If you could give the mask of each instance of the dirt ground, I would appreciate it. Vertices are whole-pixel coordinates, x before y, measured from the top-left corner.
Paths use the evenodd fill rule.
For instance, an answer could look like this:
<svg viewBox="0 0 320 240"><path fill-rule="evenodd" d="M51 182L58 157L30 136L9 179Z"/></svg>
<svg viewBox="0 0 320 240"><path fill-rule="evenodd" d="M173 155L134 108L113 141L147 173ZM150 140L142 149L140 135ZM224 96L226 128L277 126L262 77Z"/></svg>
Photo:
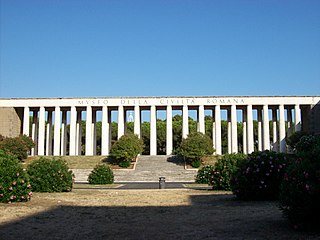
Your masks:
<svg viewBox="0 0 320 240"><path fill-rule="evenodd" d="M26 203L0 204L0 240L21 239L150 239L293 239L320 239L320 234L298 232L294 231L283 217L275 202L241 202L228 192L218 192L199 190L182 189L174 190L121 190L117 189L103 190L84 190L76 189L69 193L35 193L31 201Z"/></svg>

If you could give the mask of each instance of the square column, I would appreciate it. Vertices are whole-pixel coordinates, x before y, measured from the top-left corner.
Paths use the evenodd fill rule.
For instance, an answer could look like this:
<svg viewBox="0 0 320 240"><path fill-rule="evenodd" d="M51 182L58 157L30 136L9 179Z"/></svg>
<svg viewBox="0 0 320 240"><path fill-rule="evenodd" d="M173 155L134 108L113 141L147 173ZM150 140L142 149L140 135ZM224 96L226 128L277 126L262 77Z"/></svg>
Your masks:
<svg viewBox="0 0 320 240"><path fill-rule="evenodd" d="M270 144L269 127L269 118L268 109L268 105L264 105L263 108L263 149L266 150L270 150Z"/></svg>
<svg viewBox="0 0 320 240"><path fill-rule="evenodd" d="M134 134L138 135L139 138L141 138L141 127L140 108L139 106L135 106L134 109Z"/></svg>
<svg viewBox="0 0 320 240"><path fill-rule="evenodd" d="M279 134L280 152L286 152L286 143L285 136L286 138L285 124L284 107L284 105L282 104L280 105L279 106Z"/></svg>
<svg viewBox="0 0 320 240"><path fill-rule="evenodd" d="M189 133L188 118L188 107L189 106L185 105L183 107L182 113L183 117L182 122L182 138L185 139L186 139Z"/></svg>
<svg viewBox="0 0 320 240"><path fill-rule="evenodd" d="M217 156L222 154L221 139L221 119L220 106L218 105L216 106L215 107L215 140L215 146Z"/></svg>
<svg viewBox="0 0 320 240"><path fill-rule="evenodd" d="M92 130L92 137L91 142L92 140L93 155L96 155L97 142L96 125L96 112L95 110L91 111L93 112L92 117L92 126L91 124Z"/></svg>
<svg viewBox="0 0 320 240"><path fill-rule="evenodd" d="M166 118L166 152L167 155L171 155L172 154L173 146L173 141L172 124L172 106L167 105Z"/></svg>
<svg viewBox="0 0 320 240"><path fill-rule="evenodd" d="M157 155L157 141L156 124L156 108L153 104L150 109L150 155Z"/></svg>
<svg viewBox="0 0 320 240"><path fill-rule="evenodd" d="M29 130L30 124L29 111L29 107L24 107L23 123L23 134L27 136L29 136L30 135Z"/></svg>
<svg viewBox="0 0 320 240"><path fill-rule="evenodd" d="M202 105L200 105L198 111L198 121L199 125L198 132L200 132L204 134L205 134L205 126L204 111L204 106Z"/></svg>
<svg viewBox="0 0 320 240"><path fill-rule="evenodd" d="M215 117L214 110L212 110L212 139L213 147L216 151L216 135L215 137L216 133L216 128Z"/></svg>
<svg viewBox="0 0 320 240"><path fill-rule="evenodd" d="M243 154L247 154L247 110L245 109L244 108L242 112L243 132L243 143L242 150Z"/></svg>
<svg viewBox="0 0 320 240"><path fill-rule="evenodd" d="M67 119L67 113L66 111L62 111L62 117L61 134L61 156L62 156L66 155L67 141L67 122L66 117Z"/></svg>
<svg viewBox="0 0 320 240"><path fill-rule="evenodd" d="M291 136L294 131L294 129L292 128L294 128L292 116L292 110L293 109L289 108L287 110L287 125L288 123L287 128L287 137Z"/></svg>
<svg viewBox="0 0 320 240"><path fill-rule="evenodd" d="M80 110L78 111L77 112L77 116L76 133L76 155L79 156L81 155L82 149L82 111Z"/></svg>
<svg viewBox="0 0 320 240"><path fill-rule="evenodd" d="M228 150L228 154L231 154L232 152L232 140L231 142L232 137L231 130L232 132L231 123L231 112L228 108L227 113L227 139L228 147L227 145Z"/></svg>
<svg viewBox="0 0 320 240"><path fill-rule="evenodd" d="M262 113L260 108L257 109L258 115L257 113L258 121L258 151L262 151L262 143L263 145L262 138Z"/></svg>
<svg viewBox="0 0 320 240"><path fill-rule="evenodd" d="M47 156L52 155L52 111L48 111L48 118L46 126L46 154Z"/></svg>
<svg viewBox="0 0 320 240"><path fill-rule="evenodd" d="M231 130L232 138L232 153L238 153L238 143L237 126L237 118L236 105L232 105L231 108L231 124L232 132Z"/></svg>
<svg viewBox="0 0 320 240"><path fill-rule="evenodd" d="M124 135L124 110L123 106L118 106L118 134L117 138L119 139L120 137Z"/></svg>
<svg viewBox="0 0 320 240"><path fill-rule="evenodd" d="M92 134L92 108L91 106L87 106L86 113L86 135L85 154L87 156L91 156L93 155Z"/></svg>
<svg viewBox="0 0 320 240"><path fill-rule="evenodd" d="M247 138L247 154L254 152L254 139L253 124L252 107L252 105L247 105Z"/></svg>
<svg viewBox="0 0 320 240"><path fill-rule="evenodd" d="M301 115L300 108L299 104L296 104L294 108L295 124L295 132L301 131Z"/></svg>
<svg viewBox="0 0 320 240"><path fill-rule="evenodd" d="M44 107L40 107L39 116L39 127L38 144L38 154L36 155L44 156L44 152L45 134L45 109Z"/></svg>
<svg viewBox="0 0 320 240"><path fill-rule="evenodd" d="M37 155L38 149L38 111L34 110L33 113L33 118L31 134L32 140L34 141L35 145L35 147L31 149L31 155L33 156Z"/></svg>
<svg viewBox="0 0 320 240"><path fill-rule="evenodd" d="M277 127L277 109L272 109L272 129L273 133L272 142L273 145L272 150L276 152L278 152L279 151L278 146Z"/></svg>
<svg viewBox="0 0 320 240"><path fill-rule="evenodd" d="M101 155L108 155L109 153L109 129L108 112L108 108L107 106L103 106L102 111L102 125L101 142Z"/></svg>
<svg viewBox="0 0 320 240"><path fill-rule="evenodd" d="M75 156L76 154L76 132L77 118L77 114L76 107L74 106L71 107L70 120L70 134L69 151L69 155L71 156Z"/></svg>
<svg viewBox="0 0 320 240"><path fill-rule="evenodd" d="M60 107L58 106L55 107L54 120L54 151L53 155L55 156L59 156L60 154L60 120Z"/></svg>

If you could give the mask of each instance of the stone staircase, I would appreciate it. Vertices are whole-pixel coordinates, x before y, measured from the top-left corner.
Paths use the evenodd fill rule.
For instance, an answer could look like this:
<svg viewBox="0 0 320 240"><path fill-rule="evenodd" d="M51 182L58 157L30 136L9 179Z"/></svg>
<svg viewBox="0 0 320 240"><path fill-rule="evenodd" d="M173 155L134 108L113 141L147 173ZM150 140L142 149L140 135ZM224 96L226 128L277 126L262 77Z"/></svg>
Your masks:
<svg viewBox="0 0 320 240"><path fill-rule="evenodd" d="M194 182L197 171L195 170L185 170L184 166L184 162L178 159L173 156L166 156L162 155L160 156L139 156L138 160L136 164L135 170L131 169L119 169L113 170L114 174L114 179L116 183L131 182L158 182L160 177L165 177L167 182ZM87 182L88 176L92 169L72 169L75 175L75 182Z"/></svg>
<svg viewBox="0 0 320 240"><path fill-rule="evenodd" d="M178 159L173 156L165 156L162 155L158 156L140 156L137 162L135 170L114 170L115 182L158 182L160 177L165 177L167 182L194 182L195 177L198 171L194 170L185 170L184 166L184 162Z"/></svg>

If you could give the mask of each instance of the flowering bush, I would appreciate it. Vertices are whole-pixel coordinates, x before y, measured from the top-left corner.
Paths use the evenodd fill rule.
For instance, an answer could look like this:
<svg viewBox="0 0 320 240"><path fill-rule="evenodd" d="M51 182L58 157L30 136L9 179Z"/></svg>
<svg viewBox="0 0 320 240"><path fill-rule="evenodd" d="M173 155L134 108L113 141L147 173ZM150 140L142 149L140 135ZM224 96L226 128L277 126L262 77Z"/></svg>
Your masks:
<svg viewBox="0 0 320 240"><path fill-rule="evenodd" d="M297 146L297 158L288 168L281 185L280 198L280 206L284 213L295 228L302 229L320 229L320 153L320 137L308 136L302 137Z"/></svg>
<svg viewBox="0 0 320 240"><path fill-rule="evenodd" d="M236 171L232 174L230 184L231 184L231 188L234 194L241 199L248 200L274 200L278 198L281 181L283 177L287 163L287 158L285 154L278 153L265 150L267 151L255 152L251 154L245 159L238 162Z"/></svg>
<svg viewBox="0 0 320 240"><path fill-rule="evenodd" d="M200 170L199 168L195 181L196 183L205 184L209 184L209 179L211 178L213 167L212 165L205 165L207 166L203 166Z"/></svg>
<svg viewBox="0 0 320 240"><path fill-rule="evenodd" d="M236 170L238 161L242 161L246 156L246 155L239 153L237 154L226 154L221 157L217 161L214 165L211 176L210 181L210 185L212 185L214 190L231 190L230 184L230 180L231 176Z"/></svg>
<svg viewBox="0 0 320 240"><path fill-rule="evenodd" d="M39 159L34 161L28 166L27 171L30 176L30 181L32 186L32 190L38 192L57 192L70 191L72 190L74 174L69 169L66 162L60 158L56 159L50 159L42 157Z"/></svg>
<svg viewBox="0 0 320 240"><path fill-rule="evenodd" d="M99 164L101 165L97 165L89 175L88 180L90 184L109 184L113 183L114 179L113 171L112 170L108 165L104 164Z"/></svg>
<svg viewBox="0 0 320 240"><path fill-rule="evenodd" d="M9 152L16 156L19 160L21 160L26 159L28 155L28 151L33 147L34 147L34 143L32 139L29 137L25 135L21 135L21 136L13 138L5 137L0 136L0 150L2 150L5 152Z"/></svg>
<svg viewBox="0 0 320 240"><path fill-rule="evenodd" d="M27 201L31 199L32 194L31 187L27 173L23 169L17 158L11 154L6 154L0 150L0 202L4 203L19 202Z"/></svg>

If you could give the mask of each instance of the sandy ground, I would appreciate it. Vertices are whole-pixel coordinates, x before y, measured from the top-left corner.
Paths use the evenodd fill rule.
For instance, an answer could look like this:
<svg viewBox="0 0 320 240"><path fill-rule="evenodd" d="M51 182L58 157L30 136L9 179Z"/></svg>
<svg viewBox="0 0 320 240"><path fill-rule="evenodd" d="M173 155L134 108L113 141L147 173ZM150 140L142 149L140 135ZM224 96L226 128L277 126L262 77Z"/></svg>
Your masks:
<svg viewBox="0 0 320 240"><path fill-rule="evenodd" d="M277 202L241 202L228 192L219 192L184 189L174 190L81 190L77 189L69 193L35 193L31 201L27 203L0 204L0 240L21 239L320 239L320 234L298 232L294 231L283 217L277 206Z"/></svg>

